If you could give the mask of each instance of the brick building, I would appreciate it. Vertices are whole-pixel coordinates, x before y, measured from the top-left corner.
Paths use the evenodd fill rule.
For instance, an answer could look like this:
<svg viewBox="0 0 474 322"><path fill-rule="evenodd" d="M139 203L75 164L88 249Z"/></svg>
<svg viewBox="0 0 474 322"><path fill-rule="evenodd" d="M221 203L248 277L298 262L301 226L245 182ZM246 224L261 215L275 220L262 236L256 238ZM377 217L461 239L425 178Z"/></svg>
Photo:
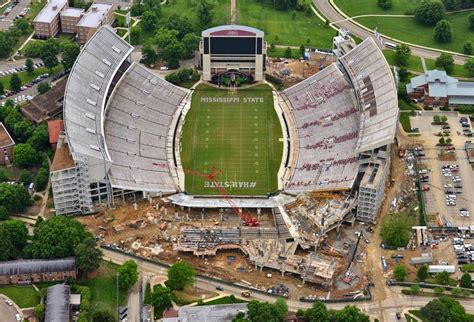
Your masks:
<svg viewBox="0 0 474 322"><path fill-rule="evenodd" d="M113 5L109 4L98 4L94 3L89 9L82 17L77 26L77 42L81 45L86 43L95 33L101 25L112 25L114 19L113 10Z"/></svg>
<svg viewBox="0 0 474 322"><path fill-rule="evenodd" d="M44 39L56 36L60 32L61 28L60 23L60 12L64 9L68 7L68 0L50 0L45 6L38 14L33 21L33 26L35 31L35 35L39 38L43 38Z"/></svg>
<svg viewBox="0 0 474 322"><path fill-rule="evenodd" d="M65 280L69 278L76 279L77 271L75 265L75 260L72 256L71 258L48 260L42 259L20 260L0 262L0 285L11 284L28 284L36 282L51 281L58 281Z"/></svg>
<svg viewBox="0 0 474 322"><path fill-rule="evenodd" d="M77 31L77 25L84 13L84 9L76 8L68 8L63 10L60 14L61 28L63 33L76 33Z"/></svg>
<svg viewBox="0 0 474 322"><path fill-rule="evenodd" d="M412 78L406 86L407 93L409 97L430 106L437 105L446 106L450 104L453 105L474 104L474 83L470 82L460 82L455 78L448 76L445 71L436 70L432 70L426 72L426 73Z"/></svg>
<svg viewBox="0 0 474 322"><path fill-rule="evenodd" d="M12 160L15 143L8 132L4 125L0 121L0 165L5 165L9 166L11 164Z"/></svg>
<svg viewBox="0 0 474 322"><path fill-rule="evenodd" d="M60 134L64 131L64 121L62 120L53 120L48 122L48 127L49 143L50 143L53 150L55 151L58 143Z"/></svg>

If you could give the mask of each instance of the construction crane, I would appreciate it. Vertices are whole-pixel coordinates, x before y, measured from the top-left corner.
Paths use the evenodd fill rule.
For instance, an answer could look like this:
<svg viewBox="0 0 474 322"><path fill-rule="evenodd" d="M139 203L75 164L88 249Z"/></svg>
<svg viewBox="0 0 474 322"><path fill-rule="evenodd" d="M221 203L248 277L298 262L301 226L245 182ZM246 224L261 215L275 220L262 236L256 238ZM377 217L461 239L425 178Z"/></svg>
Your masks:
<svg viewBox="0 0 474 322"><path fill-rule="evenodd" d="M243 225L252 227L256 227L260 225L258 221L251 215L253 214L243 212L234 202L225 189L218 184L216 177L222 173L220 169L216 171L215 167L213 166L209 174L204 173L194 170L184 169L185 173L195 176L204 178L210 180L221 196L224 197L236 214L242 219Z"/></svg>

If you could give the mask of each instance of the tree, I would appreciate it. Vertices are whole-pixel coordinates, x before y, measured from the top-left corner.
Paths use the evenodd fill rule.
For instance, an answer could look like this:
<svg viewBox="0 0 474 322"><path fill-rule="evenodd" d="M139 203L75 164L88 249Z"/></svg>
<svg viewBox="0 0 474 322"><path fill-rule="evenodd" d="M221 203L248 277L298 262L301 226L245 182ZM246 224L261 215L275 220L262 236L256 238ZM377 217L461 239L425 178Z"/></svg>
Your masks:
<svg viewBox="0 0 474 322"><path fill-rule="evenodd" d="M20 178L19 178L21 183L25 185L27 185L32 182L32 177L31 172L25 169L22 169L20 172Z"/></svg>
<svg viewBox="0 0 474 322"><path fill-rule="evenodd" d="M265 302L260 302L253 300L248 303L247 309L248 309L247 315L248 319L252 322L269 321L285 321L282 319L280 319L281 314L278 310L276 303L272 304Z"/></svg>
<svg viewBox="0 0 474 322"><path fill-rule="evenodd" d="M474 30L474 14L471 14L468 18L469 28L472 30Z"/></svg>
<svg viewBox="0 0 474 322"><path fill-rule="evenodd" d="M402 264L399 264L394 267L394 269L393 274L395 279L398 281L404 281L406 278L408 274L408 272L406 266Z"/></svg>
<svg viewBox="0 0 474 322"><path fill-rule="evenodd" d="M466 314L465 309L457 300L445 297L441 297L441 298L430 301L425 306L421 308L420 312L423 317L427 320L436 322L449 321L454 321L465 322L473 320Z"/></svg>
<svg viewBox="0 0 474 322"><path fill-rule="evenodd" d="M153 64L157 61L158 57L158 55L154 48L149 44L147 44L142 47L142 56L144 64L148 65L152 65Z"/></svg>
<svg viewBox="0 0 474 322"><path fill-rule="evenodd" d="M299 51L301 56L304 57L305 51L305 45L303 44L301 45L300 46Z"/></svg>
<svg viewBox="0 0 474 322"><path fill-rule="evenodd" d="M28 237L28 230L24 222L17 220L8 220L0 224L6 229L4 232L9 238L15 248L20 251L26 246Z"/></svg>
<svg viewBox="0 0 474 322"><path fill-rule="evenodd" d="M15 32L7 31L1 31L0 34L0 58L5 58L10 55L17 41L19 36L14 33Z"/></svg>
<svg viewBox="0 0 474 322"><path fill-rule="evenodd" d="M386 10L390 9L392 6L392 1L390 0L378 0L378 6L383 9Z"/></svg>
<svg viewBox="0 0 474 322"><path fill-rule="evenodd" d="M326 306L323 302L319 301L317 301L313 303L312 308L308 309L305 313L304 316L312 322L323 321L328 321L329 317L328 311Z"/></svg>
<svg viewBox="0 0 474 322"><path fill-rule="evenodd" d="M349 306L345 306L343 310L332 312L332 313L329 320L332 322L345 322L349 321L354 322L368 322L370 321L369 316L361 312L357 307L352 305L347 305Z"/></svg>
<svg viewBox="0 0 474 322"><path fill-rule="evenodd" d="M425 281L428 276L429 276L428 271L428 266L426 265L422 265L418 268L417 273L417 280L421 282Z"/></svg>
<svg viewBox="0 0 474 322"><path fill-rule="evenodd" d="M157 16L156 15L153 11L146 11L142 14L141 19L141 27L146 31L151 32L155 30L157 26L158 20Z"/></svg>
<svg viewBox="0 0 474 322"><path fill-rule="evenodd" d="M83 277L96 269L100 266L100 261L102 257L102 251L96 247L96 241L91 237L87 237L80 243L76 246L74 250L76 265L78 269L81 273Z"/></svg>
<svg viewBox="0 0 474 322"><path fill-rule="evenodd" d="M194 280L196 273L194 269L190 264L183 262L179 262L172 265L169 269L167 274L168 278L166 285L172 290L181 290L188 286L194 284Z"/></svg>
<svg viewBox="0 0 474 322"><path fill-rule="evenodd" d="M288 310L288 306L286 302L283 298L278 298L273 305L274 305L276 313L276 316L279 321L284 321L285 319L286 314Z"/></svg>
<svg viewBox="0 0 474 322"><path fill-rule="evenodd" d="M452 72L454 65L454 60L451 54L443 53L436 59L435 64L435 66L443 69L449 74Z"/></svg>
<svg viewBox="0 0 474 322"><path fill-rule="evenodd" d="M402 67L406 67L408 64L408 60L411 54L411 50L409 46L405 44L401 44L396 46L395 51L395 64L398 66Z"/></svg>
<svg viewBox="0 0 474 322"><path fill-rule="evenodd" d="M439 140L439 145L445 145L446 142L445 141L444 137L441 137Z"/></svg>
<svg viewBox="0 0 474 322"><path fill-rule="evenodd" d="M125 290L127 290L135 284L138 280L139 275L137 265L135 261L133 260L127 260L123 265L118 268L119 278L119 283L121 288Z"/></svg>
<svg viewBox="0 0 474 322"><path fill-rule="evenodd" d="M27 58L25 64L27 73L31 75L32 73L33 75L34 69L34 64L32 59L31 58Z"/></svg>
<svg viewBox="0 0 474 322"><path fill-rule="evenodd" d="M411 227L407 219L407 216L400 214L394 214L387 219L383 221L381 229L381 236L385 244L389 246L396 247L406 247L410 239L411 233Z"/></svg>
<svg viewBox="0 0 474 322"><path fill-rule="evenodd" d="M452 38L451 25L447 20L440 20L436 25L435 30L435 34L434 36L435 40L441 43L445 43L450 42Z"/></svg>
<svg viewBox="0 0 474 322"><path fill-rule="evenodd" d="M48 82L40 82L37 87L37 89L40 94L44 94L45 93L51 88Z"/></svg>
<svg viewBox="0 0 474 322"><path fill-rule="evenodd" d="M15 73L14 75L13 73L10 79L10 87L12 91L17 91L21 89L22 84L21 80L17 74Z"/></svg>
<svg viewBox="0 0 474 322"><path fill-rule="evenodd" d="M398 71L399 78L401 82L405 82L407 81L410 74L406 68L400 68Z"/></svg>
<svg viewBox="0 0 474 322"><path fill-rule="evenodd" d="M48 183L49 179L49 169L47 168L41 168L36 175L34 183L36 191L41 191L45 189Z"/></svg>
<svg viewBox="0 0 474 322"><path fill-rule="evenodd" d="M0 206L0 221L2 221L8 219L9 215L7 208L4 206Z"/></svg>
<svg viewBox="0 0 474 322"><path fill-rule="evenodd" d="M460 287L467 288L472 288L472 282L470 274L467 272L461 276L460 283Z"/></svg>
<svg viewBox="0 0 474 322"><path fill-rule="evenodd" d="M199 37L197 36L193 33L189 33L185 35L181 41L185 49L185 57L183 58L192 58L194 54L194 53L199 47Z"/></svg>
<svg viewBox="0 0 474 322"><path fill-rule="evenodd" d="M437 1L423 1L415 10L415 18L420 22L427 25L434 26L438 21L442 20L445 16L446 11L442 3Z"/></svg>
<svg viewBox="0 0 474 322"><path fill-rule="evenodd" d="M161 52L161 56L164 61L166 61L167 64L170 69L178 68L179 66L179 59L183 58L185 55L185 49L183 44L177 40L175 40L164 48Z"/></svg>
<svg viewBox="0 0 474 322"><path fill-rule="evenodd" d="M2 81L0 79L0 95L4 95L5 93L4 85Z"/></svg>
<svg viewBox="0 0 474 322"><path fill-rule="evenodd" d="M16 258L16 251L14 246L10 239L6 229L3 225L0 225L0 249L2 250L0 253L0 261L5 261Z"/></svg>
<svg viewBox="0 0 474 322"><path fill-rule="evenodd" d="M94 312L92 319L93 322L112 322L116 321L114 316L111 311L105 310L100 310Z"/></svg>
<svg viewBox="0 0 474 322"><path fill-rule="evenodd" d="M26 207L31 206L31 198L27 190L21 185L12 185L5 183L0 183L0 206L4 206L9 214L20 213L24 211Z"/></svg>
<svg viewBox="0 0 474 322"><path fill-rule="evenodd" d="M28 20L23 18L22 18L15 20L14 24L15 26L23 35L28 34L30 33L31 27L30 29L30 24Z"/></svg>
<svg viewBox="0 0 474 322"><path fill-rule="evenodd" d="M194 28L193 27L188 19L183 16L179 16L178 14L172 14L168 19L164 25L163 28L177 31L177 36L178 40L180 40L188 33L192 32Z"/></svg>
<svg viewBox="0 0 474 322"><path fill-rule="evenodd" d="M419 284L412 284L410 287L410 293L413 295L418 295L420 292L420 288Z"/></svg>
<svg viewBox="0 0 474 322"><path fill-rule="evenodd" d="M37 58L41 57L42 53L44 52L45 44L44 42L36 41L30 41L22 50L22 51L26 57Z"/></svg>
<svg viewBox="0 0 474 322"><path fill-rule="evenodd" d="M467 59L464 65L464 67L467 71L469 75L470 76L474 76L474 58L469 58L471 59Z"/></svg>
<svg viewBox="0 0 474 322"><path fill-rule="evenodd" d="M4 168L0 168L0 183L5 181L9 178L8 177L6 170Z"/></svg>
<svg viewBox="0 0 474 322"><path fill-rule="evenodd" d="M473 53L473 46L471 41L466 41L463 46L463 53L467 55L472 55Z"/></svg>
<svg viewBox="0 0 474 322"><path fill-rule="evenodd" d="M65 70L71 69L76 60L80 52L80 48L75 44L70 42L66 44L68 45L63 46L62 59L61 63L63 66Z"/></svg>
<svg viewBox="0 0 474 322"><path fill-rule="evenodd" d="M151 295L151 303L156 310L163 310L171 306L172 306L172 293L170 289L161 285L158 284L154 286L153 291Z"/></svg>
<svg viewBox="0 0 474 322"><path fill-rule="evenodd" d="M27 141L30 137L32 134L34 130L31 123L25 119L15 123L13 127L13 135L18 143L23 143Z"/></svg>
<svg viewBox="0 0 474 322"><path fill-rule="evenodd" d="M291 58L292 56L292 51L290 47L287 47L284 53L284 57L287 58Z"/></svg>
<svg viewBox="0 0 474 322"><path fill-rule="evenodd" d="M30 144L26 143L20 143L22 144L17 144L14 149L13 163L17 166L21 168L26 168L35 165L38 161L38 157L37 152Z"/></svg>
<svg viewBox="0 0 474 322"><path fill-rule="evenodd" d="M451 295L456 296L460 296L462 294L462 290L458 288L455 288L451 289Z"/></svg>
<svg viewBox="0 0 474 322"><path fill-rule="evenodd" d="M292 20L296 20L297 14L296 10L293 10L291 13L291 18Z"/></svg>
<svg viewBox="0 0 474 322"><path fill-rule="evenodd" d="M42 61L44 64L44 66L48 68L50 73L52 73L52 69L59 64L59 63L58 59L56 55L48 52L45 52L41 57Z"/></svg>
<svg viewBox="0 0 474 322"><path fill-rule="evenodd" d="M130 40L132 45L138 45L140 41L141 33L141 28L138 26L133 26L135 27L131 27L130 32Z"/></svg>
<svg viewBox="0 0 474 322"><path fill-rule="evenodd" d="M208 25L212 22L213 17L213 13L214 3L209 0L202 0L197 3L196 8L196 12L199 23L201 27L204 27Z"/></svg>
<svg viewBox="0 0 474 322"><path fill-rule="evenodd" d="M176 41L179 33L177 30L162 28L160 28L157 32L154 37L154 41L159 47L163 49L164 48L173 42Z"/></svg>
<svg viewBox="0 0 474 322"><path fill-rule="evenodd" d="M45 305L42 303L39 304L34 307L33 313L34 311L34 315L40 322L44 321L45 309Z"/></svg>
<svg viewBox="0 0 474 322"><path fill-rule="evenodd" d="M76 220L72 218L61 216L54 216L41 223L36 229L29 249L32 257L37 258L45 258L49 259L73 256L75 248L87 237L91 237L91 234L85 231L82 225Z"/></svg>
<svg viewBox="0 0 474 322"><path fill-rule="evenodd" d="M434 293L438 296L439 296L446 290L442 287L435 287L434 289Z"/></svg>
<svg viewBox="0 0 474 322"><path fill-rule="evenodd" d="M452 139L448 137L449 138L446 138L445 142L448 146L449 145L452 143Z"/></svg>
<svg viewBox="0 0 474 322"><path fill-rule="evenodd" d="M442 272L437 274L436 276L436 280L438 284L440 284L444 285L448 284L449 278L449 273L445 271Z"/></svg>
<svg viewBox="0 0 474 322"><path fill-rule="evenodd" d="M34 130L27 142L28 143L34 148L37 150L45 150L49 148L50 146L49 139L48 128L47 124L43 123L42 123L34 129Z"/></svg>

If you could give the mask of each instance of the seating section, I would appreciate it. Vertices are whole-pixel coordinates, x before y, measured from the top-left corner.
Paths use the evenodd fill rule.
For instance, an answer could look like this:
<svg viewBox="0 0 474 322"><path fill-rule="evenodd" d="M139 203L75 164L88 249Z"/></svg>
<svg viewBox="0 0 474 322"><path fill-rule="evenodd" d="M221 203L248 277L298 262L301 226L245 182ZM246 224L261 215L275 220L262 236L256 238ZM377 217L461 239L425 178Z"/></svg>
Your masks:
<svg viewBox="0 0 474 322"><path fill-rule="evenodd" d="M106 96L116 71L125 60L132 50L131 46L115 34L111 27L106 26L99 29L96 34L83 48L70 73L64 97L64 114L65 126L68 136L69 146L75 160L76 153L101 160L109 159L101 144L103 140L102 125L102 115ZM101 174L98 179L102 179L105 174Z"/></svg>
<svg viewBox="0 0 474 322"><path fill-rule="evenodd" d="M358 116L354 94L350 84L336 65L332 64L323 70L302 82L284 91L287 100L294 116L297 125L299 146L296 168L285 190L290 193L298 193L304 191L350 189L357 173L358 157L354 150L356 145L358 134Z"/></svg>
<svg viewBox="0 0 474 322"><path fill-rule="evenodd" d="M372 38L367 38L358 46L340 59L340 60L351 80L357 96L360 108L360 122L358 139L356 148L358 152L368 151L393 142L396 130L398 119L398 107L397 92L395 84L390 68L385 59L381 51Z"/></svg>
<svg viewBox="0 0 474 322"><path fill-rule="evenodd" d="M108 104L105 129L107 149L113 162L109 176L112 186L125 189L147 191L160 191L164 193L172 193L177 191L176 186L171 175L167 157L167 147L168 137L173 116L188 93L158 77L139 65L134 63L125 74L116 89Z"/></svg>

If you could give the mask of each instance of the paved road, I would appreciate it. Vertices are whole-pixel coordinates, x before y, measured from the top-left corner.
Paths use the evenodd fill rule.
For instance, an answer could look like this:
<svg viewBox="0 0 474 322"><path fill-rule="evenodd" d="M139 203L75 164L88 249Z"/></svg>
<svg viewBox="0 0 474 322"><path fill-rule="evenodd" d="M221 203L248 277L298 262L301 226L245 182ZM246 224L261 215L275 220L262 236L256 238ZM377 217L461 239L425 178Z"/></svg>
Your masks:
<svg viewBox="0 0 474 322"><path fill-rule="evenodd" d="M16 305L10 306L4 301L8 298L1 294L0 297L0 320L3 322L15 322L17 321L15 316L18 312L15 306Z"/></svg>
<svg viewBox="0 0 474 322"><path fill-rule="evenodd" d="M128 315L128 322L140 322L139 319L140 303L139 296L140 278L131 289L128 295L127 301Z"/></svg>
<svg viewBox="0 0 474 322"><path fill-rule="evenodd" d="M382 321L390 321L394 319L396 312L400 312L408 308L419 308L429 302L433 298L425 297L411 297L400 294L400 288L393 287L388 290L396 295L377 302L373 301L361 302L355 302L358 308L370 315L378 318ZM243 289L236 286L231 286L223 283L213 282L197 277L195 283L197 287L215 292L217 286L222 287L224 291L219 293L225 295L233 294L237 297L240 297L240 293ZM149 262L138 260L137 262L140 272L145 272L152 273L156 275L165 276L167 271L165 268ZM120 254L106 249L102 249L104 256L104 260L110 260L118 264L122 264L125 260L134 259L125 254ZM290 310L306 309L312 306L310 303L305 303L293 300L288 300L287 302ZM263 301L274 302L276 298L265 294L254 292L251 298ZM468 312L474 312L474 301L464 300L460 300L461 304L465 307ZM351 303L328 303L327 306L332 309L340 309ZM382 281L378 281L378 287L382 287Z"/></svg>
<svg viewBox="0 0 474 322"><path fill-rule="evenodd" d="M368 37L371 37L375 39L374 34L360 27L349 20L345 20L346 18L340 14L337 10L335 10L328 0L313 0L313 3L319 11L332 23L342 28L349 30L354 35L360 38L364 39ZM440 55L439 51L410 46L413 55L420 57L431 59L436 59ZM456 64L463 64L466 58L458 55L453 55ZM397 42L390 40L387 41L397 44Z"/></svg>
<svg viewBox="0 0 474 322"><path fill-rule="evenodd" d="M0 20L0 30L5 30L9 28L13 23L16 16L18 16L23 9L30 6L30 0L20 0L19 4L16 5L8 15L4 18ZM11 3L10 6L12 5Z"/></svg>

